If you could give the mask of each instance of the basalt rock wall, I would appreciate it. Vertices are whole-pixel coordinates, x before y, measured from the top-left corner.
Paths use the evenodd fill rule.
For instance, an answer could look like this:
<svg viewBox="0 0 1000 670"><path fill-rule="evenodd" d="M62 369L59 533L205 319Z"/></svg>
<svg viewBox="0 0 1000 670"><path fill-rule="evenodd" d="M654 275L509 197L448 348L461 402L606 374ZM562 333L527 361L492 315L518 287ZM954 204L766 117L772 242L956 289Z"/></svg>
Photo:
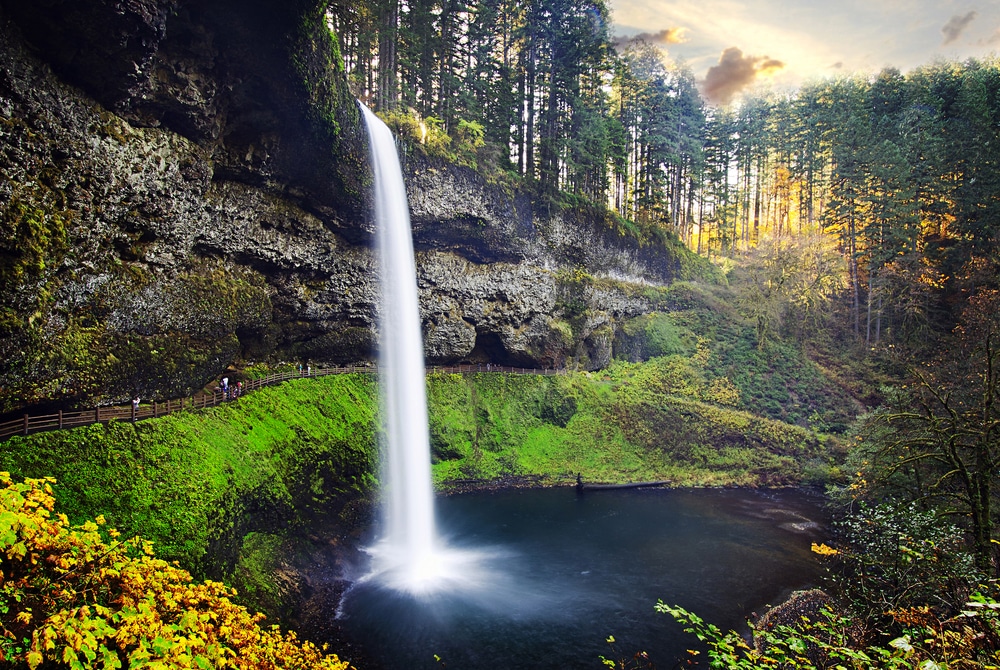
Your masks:
<svg viewBox="0 0 1000 670"><path fill-rule="evenodd" d="M87 2L1 0L0 5L0 414L39 404L84 405L190 394L238 361L306 361L315 364L369 361L374 352L377 293L368 202L370 185L366 143L333 36L323 20L323 3L305 0L284 3L217 0L98 0ZM545 210L526 196L489 184L472 170L436 162L411 149L404 154L415 240L427 356L431 362L479 361L534 366L602 366L608 362L617 323L650 309L650 297L639 289L702 273L704 268L670 240L644 240L616 228L602 212Z"/></svg>

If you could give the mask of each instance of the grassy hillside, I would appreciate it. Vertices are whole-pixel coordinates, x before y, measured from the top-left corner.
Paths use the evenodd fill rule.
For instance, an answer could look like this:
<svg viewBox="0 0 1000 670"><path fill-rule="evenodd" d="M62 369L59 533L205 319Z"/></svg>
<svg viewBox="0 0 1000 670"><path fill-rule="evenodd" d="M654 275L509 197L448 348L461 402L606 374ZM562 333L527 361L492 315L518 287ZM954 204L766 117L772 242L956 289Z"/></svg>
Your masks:
<svg viewBox="0 0 1000 670"><path fill-rule="evenodd" d="M696 394L662 394L654 387L665 379L655 372L661 367L680 362L677 357L636 365L620 365L605 373L578 373L554 377L519 377L486 373L473 375L433 375L428 379L435 481L443 487L456 480L538 475L554 482L571 480L579 473L588 481L618 482L669 479L677 485L779 485L823 480L836 472L830 440L802 428L760 417L699 398ZM649 372L655 384L640 376ZM709 386L692 390L713 391Z"/></svg>
<svg viewBox="0 0 1000 670"><path fill-rule="evenodd" d="M315 514L336 513L345 503L369 492L375 481L376 450L373 429L375 414L375 383L366 376L343 375L313 380L296 380L250 394L232 404L135 423L119 422L9 439L0 451L0 468L20 477L56 476L55 491L61 510L76 522L103 514L111 525L130 535L135 533L154 541L159 555L202 574L226 573L236 559L246 534L296 528Z"/></svg>
<svg viewBox="0 0 1000 670"><path fill-rule="evenodd" d="M697 363L697 373L707 381L731 386L739 392L732 406L761 415L824 432L840 433L846 430L861 409L839 371L824 368L804 354L802 346L792 339L772 340L759 349L752 325L737 312L730 288L678 281L667 288L657 289L655 303L661 311L639 316L625 324L616 342L616 352L620 358L635 361L666 355L679 354Z"/></svg>

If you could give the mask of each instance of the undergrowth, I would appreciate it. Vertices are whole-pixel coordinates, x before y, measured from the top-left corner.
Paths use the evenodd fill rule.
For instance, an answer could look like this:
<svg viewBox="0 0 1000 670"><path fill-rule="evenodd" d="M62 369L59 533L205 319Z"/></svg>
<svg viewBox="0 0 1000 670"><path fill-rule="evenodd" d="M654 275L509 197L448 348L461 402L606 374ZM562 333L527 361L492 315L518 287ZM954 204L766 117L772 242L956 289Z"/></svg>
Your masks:
<svg viewBox="0 0 1000 670"><path fill-rule="evenodd" d="M667 354L681 354L694 361L701 357L700 373L708 383L717 380L738 390L739 398L734 407L820 432L840 434L847 430L861 410L853 395L865 395L858 389L847 390L837 371L852 363L850 359L827 361L828 365L822 367L806 356L801 345L793 339L770 340L763 348L758 347L753 327L736 312L724 287L714 287L688 282L677 282L657 296L655 304L662 312L642 316L628 323L620 338L619 345L631 359Z"/></svg>

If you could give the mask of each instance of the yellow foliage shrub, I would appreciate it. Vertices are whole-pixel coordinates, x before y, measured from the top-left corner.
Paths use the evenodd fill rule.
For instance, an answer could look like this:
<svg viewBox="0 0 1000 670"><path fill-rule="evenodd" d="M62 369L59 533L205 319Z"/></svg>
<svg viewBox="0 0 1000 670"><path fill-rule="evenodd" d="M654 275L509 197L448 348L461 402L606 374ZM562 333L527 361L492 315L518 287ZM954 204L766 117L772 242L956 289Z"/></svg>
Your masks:
<svg viewBox="0 0 1000 670"><path fill-rule="evenodd" d="M218 582L193 583L190 573L155 557L151 543L136 538L122 540L114 529L106 529L102 538L103 517L72 528L65 515L55 513L50 478L14 482L8 472L0 474L0 664L33 670L44 663L73 668L222 668L346 670L349 666L338 657L275 627L261 627L262 614L252 614L232 601L235 591Z"/></svg>

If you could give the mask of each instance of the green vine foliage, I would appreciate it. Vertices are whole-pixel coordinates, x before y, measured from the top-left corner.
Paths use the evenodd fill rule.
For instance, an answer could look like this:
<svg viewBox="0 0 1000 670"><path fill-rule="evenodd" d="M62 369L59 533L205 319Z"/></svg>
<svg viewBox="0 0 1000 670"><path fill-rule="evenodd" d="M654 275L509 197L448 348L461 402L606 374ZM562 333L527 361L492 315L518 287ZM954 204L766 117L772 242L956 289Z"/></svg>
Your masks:
<svg viewBox="0 0 1000 670"><path fill-rule="evenodd" d="M338 147L341 128L336 117L340 108L355 110L347 91L343 78L344 66L337 37L328 26L325 19L325 6L321 3L302 2L302 14L295 38L292 56L292 63L301 79L308 94L309 119L315 124L314 130L327 141L332 141L334 148Z"/></svg>
<svg viewBox="0 0 1000 670"><path fill-rule="evenodd" d="M70 221L70 213L65 210L64 196L39 182L14 184L12 197L0 206L0 291L3 295L0 305L0 342L17 343L12 347L0 346L0 351L13 365L30 374L30 367L35 361L25 360L22 351L34 349L45 338L46 312L51 308L53 293L58 286L56 271L67 250L67 231Z"/></svg>
<svg viewBox="0 0 1000 670"><path fill-rule="evenodd" d="M0 211L0 285L10 287L21 284L29 277L41 277L48 264L50 264L66 251L66 230L69 216L52 203L42 203L16 195Z"/></svg>
<svg viewBox="0 0 1000 670"><path fill-rule="evenodd" d="M409 148L418 150L426 156L442 159L450 163L482 171L487 179L496 182L506 176L489 170L489 163L482 160L487 157L484 127L479 122L460 119L451 130L446 128L442 119L431 116L422 118L414 113L395 109L395 111L380 111L379 115L396 137L404 141Z"/></svg>

